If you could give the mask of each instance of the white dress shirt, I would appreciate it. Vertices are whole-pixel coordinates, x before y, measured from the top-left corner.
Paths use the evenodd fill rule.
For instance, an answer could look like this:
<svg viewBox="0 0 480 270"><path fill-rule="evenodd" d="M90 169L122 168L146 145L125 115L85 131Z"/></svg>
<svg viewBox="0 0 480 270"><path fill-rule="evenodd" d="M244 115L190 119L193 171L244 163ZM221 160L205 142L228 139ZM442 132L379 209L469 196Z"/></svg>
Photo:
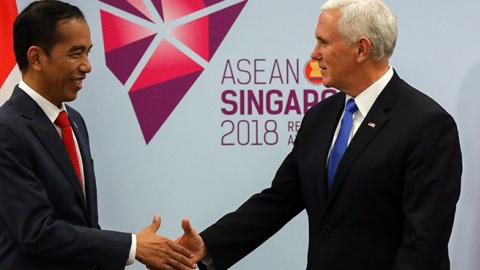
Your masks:
<svg viewBox="0 0 480 270"><path fill-rule="evenodd" d="M61 139L62 136L61 128L55 124L55 121L61 111L65 111L68 116L68 113L63 102L60 106L60 108L55 105L35 91L22 80L18 83L18 87L24 91L28 95L36 102L52 123L56 129ZM75 134L72 129L74 141L79 163L80 168L81 180L84 184L82 188L85 197L85 185L86 185L84 177L83 162L77 140ZM135 258L136 250L136 235L132 233L132 241L128 259L126 265L133 264Z"/></svg>
<svg viewBox="0 0 480 270"><path fill-rule="evenodd" d="M347 146L360 126L363 121L376 100L393 76L394 72L392 67L389 67L388 71L381 77L371 85L354 98L358 109L353 115L352 127L350 133ZM330 149L329 154L338 135L340 129L341 121L339 121L332 141ZM352 97L347 94L345 98L345 103Z"/></svg>

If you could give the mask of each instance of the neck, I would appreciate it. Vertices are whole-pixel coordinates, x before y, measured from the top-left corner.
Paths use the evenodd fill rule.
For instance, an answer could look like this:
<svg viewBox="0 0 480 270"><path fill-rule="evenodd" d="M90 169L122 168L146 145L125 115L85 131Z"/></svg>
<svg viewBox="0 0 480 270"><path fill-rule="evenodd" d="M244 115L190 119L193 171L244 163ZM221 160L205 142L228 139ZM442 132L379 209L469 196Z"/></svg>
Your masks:
<svg viewBox="0 0 480 270"><path fill-rule="evenodd" d="M345 91L345 93L353 97L357 96L378 80L388 71L389 67L388 59L384 61L368 63L366 63L357 69L360 71L356 74L355 79L352 80L354 83L351 88Z"/></svg>
<svg viewBox="0 0 480 270"><path fill-rule="evenodd" d="M28 70L26 72L22 72L22 80L31 88L40 95L46 99L59 108L61 107L61 102L58 102L52 99L49 94L44 90L47 89L47 88L43 82L42 78L40 77L36 74Z"/></svg>

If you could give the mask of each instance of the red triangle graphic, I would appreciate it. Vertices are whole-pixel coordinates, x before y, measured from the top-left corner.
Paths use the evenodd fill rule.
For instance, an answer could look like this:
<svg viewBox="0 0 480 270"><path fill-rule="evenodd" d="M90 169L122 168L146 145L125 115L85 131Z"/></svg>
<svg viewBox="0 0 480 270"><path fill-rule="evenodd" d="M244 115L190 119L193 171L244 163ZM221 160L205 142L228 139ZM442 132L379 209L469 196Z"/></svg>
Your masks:
<svg viewBox="0 0 480 270"><path fill-rule="evenodd" d="M108 52L135 42L150 36L154 35L156 32L144 27L105 11L101 10L101 15L103 38L105 51Z"/></svg>
<svg viewBox="0 0 480 270"><path fill-rule="evenodd" d="M182 1L178 0L152 0L152 2L161 16L165 22L168 22L179 18L209 6L224 1L222 0L186 0Z"/></svg>
<svg viewBox="0 0 480 270"><path fill-rule="evenodd" d="M209 20L208 16L206 16L180 26L172 30L172 34L179 40L199 55L206 60L210 60L209 39Z"/></svg>
<svg viewBox="0 0 480 270"><path fill-rule="evenodd" d="M177 48L170 44L168 41L162 40L133 85L131 91L134 91L171 80L181 76L203 70L203 67L200 66Z"/></svg>

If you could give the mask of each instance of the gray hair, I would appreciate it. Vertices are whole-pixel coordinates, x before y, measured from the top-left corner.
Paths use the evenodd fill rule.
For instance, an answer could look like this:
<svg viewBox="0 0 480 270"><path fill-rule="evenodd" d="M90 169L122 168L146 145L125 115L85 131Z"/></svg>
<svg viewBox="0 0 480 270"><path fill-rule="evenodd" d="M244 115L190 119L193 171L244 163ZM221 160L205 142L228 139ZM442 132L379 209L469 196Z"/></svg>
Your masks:
<svg viewBox="0 0 480 270"><path fill-rule="evenodd" d="M338 22L338 31L347 41L356 42L359 38L363 36L367 38L371 41L373 46L372 53L373 58L378 61L390 57L393 53L396 43L398 29L397 28L397 21L395 16L389 7L381 0L329 0L322 5L322 11L334 9L339 9L341 13L341 17Z"/></svg>

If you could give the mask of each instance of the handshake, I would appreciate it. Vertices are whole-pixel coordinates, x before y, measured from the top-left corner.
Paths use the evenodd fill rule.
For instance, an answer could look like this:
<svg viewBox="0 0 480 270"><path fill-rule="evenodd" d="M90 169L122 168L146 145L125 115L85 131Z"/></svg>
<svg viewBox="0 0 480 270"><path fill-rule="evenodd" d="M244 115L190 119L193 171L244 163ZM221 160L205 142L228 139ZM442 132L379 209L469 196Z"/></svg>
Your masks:
<svg viewBox="0 0 480 270"><path fill-rule="evenodd" d="M174 241L156 234L157 230L160 228L161 220L159 216L155 215L152 224L137 233L136 259L147 266L147 268L152 270L175 269L187 270L196 268L196 263L202 259L206 254L206 248L202 239L196 230L192 228L188 219L182 220L183 235L178 238Z"/></svg>

